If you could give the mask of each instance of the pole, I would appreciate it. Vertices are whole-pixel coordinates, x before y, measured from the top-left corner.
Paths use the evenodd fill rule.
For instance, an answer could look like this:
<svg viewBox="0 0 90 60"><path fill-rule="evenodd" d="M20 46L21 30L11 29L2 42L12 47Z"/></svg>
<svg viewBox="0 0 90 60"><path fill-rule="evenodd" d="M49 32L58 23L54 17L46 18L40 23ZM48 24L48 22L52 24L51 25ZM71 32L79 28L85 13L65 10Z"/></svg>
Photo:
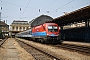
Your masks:
<svg viewBox="0 0 90 60"><path fill-rule="evenodd" d="M0 22L1 20L1 11L0 13Z"/></svg>

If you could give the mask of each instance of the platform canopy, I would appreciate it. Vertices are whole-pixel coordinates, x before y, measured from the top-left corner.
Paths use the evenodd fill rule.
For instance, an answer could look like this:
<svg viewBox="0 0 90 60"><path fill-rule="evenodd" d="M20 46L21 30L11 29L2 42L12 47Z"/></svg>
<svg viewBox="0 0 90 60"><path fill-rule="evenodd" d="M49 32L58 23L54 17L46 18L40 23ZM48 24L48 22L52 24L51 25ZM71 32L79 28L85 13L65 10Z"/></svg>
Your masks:
<svg viewBox="0 0 90 60"><path fill-rule="evenodd" d="M59 24L61 26L67 25L67 24L76 22L85 21L88 19L90 20L90 5L85 7L84 7L80 9L74 11L66 14L62 16L58 17L54 19L53 20L52 22Z"/></svg>

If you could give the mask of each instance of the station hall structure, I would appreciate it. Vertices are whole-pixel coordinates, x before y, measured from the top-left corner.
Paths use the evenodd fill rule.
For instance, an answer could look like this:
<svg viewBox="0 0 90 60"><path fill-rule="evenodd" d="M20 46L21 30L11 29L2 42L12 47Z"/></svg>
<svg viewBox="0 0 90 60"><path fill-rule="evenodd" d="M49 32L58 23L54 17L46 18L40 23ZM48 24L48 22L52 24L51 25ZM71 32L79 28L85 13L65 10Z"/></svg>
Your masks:
<svg viewBox="0 0 90 60"><path fill-rule="evenodd" d="M19 20L15 20L11 23L9 33L10 31L10 36L15 37L16 34L23 31L28 30L30 27L29 23L28 22L28 21L21 20L23 21Z"/></svg>
<svg viewBox="0 0 90 60"><path fill-rule="evenodd" d="M60 26L61 26L61 39L66 40L75 41L86 42L90 42L90 5L85 7L84 7L80 9L74 11L66 14L62 16L58 17L54 19L52 20L54 21L50 21L56 23Z"/></svg>

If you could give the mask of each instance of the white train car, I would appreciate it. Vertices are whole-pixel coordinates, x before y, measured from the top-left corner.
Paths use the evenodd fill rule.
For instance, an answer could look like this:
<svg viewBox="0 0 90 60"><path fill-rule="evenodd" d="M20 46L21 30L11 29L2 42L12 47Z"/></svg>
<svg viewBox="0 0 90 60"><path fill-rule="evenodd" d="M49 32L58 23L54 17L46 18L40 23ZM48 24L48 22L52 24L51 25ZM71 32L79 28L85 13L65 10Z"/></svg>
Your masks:
<svg viewBox="0 0 90 60"><path fill-rule="evenodd" d="M31 39L32 35L32 33L31 29L24 31L16 34L16 37L20 38Z"/></svg>

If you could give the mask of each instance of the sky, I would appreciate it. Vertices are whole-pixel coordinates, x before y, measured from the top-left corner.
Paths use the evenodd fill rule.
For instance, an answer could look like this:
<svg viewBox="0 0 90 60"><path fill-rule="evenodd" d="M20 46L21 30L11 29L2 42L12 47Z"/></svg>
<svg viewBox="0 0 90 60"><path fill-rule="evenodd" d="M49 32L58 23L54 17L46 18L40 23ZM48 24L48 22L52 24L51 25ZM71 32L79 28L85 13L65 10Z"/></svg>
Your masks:
<svg viewBox="0 0 90 60"><path fill-rule="evenodd" d="M0 7L1 17L2 21L7 20L7 24L10 25L13 21L14 20L24 20L29 22L30 21L41 15L47 15L53 17L51 18L56 18L61 16L65 14L63 13L66 12L70 13L71 12L87 6L90 5L90 0L0 0Z"/></svg>

